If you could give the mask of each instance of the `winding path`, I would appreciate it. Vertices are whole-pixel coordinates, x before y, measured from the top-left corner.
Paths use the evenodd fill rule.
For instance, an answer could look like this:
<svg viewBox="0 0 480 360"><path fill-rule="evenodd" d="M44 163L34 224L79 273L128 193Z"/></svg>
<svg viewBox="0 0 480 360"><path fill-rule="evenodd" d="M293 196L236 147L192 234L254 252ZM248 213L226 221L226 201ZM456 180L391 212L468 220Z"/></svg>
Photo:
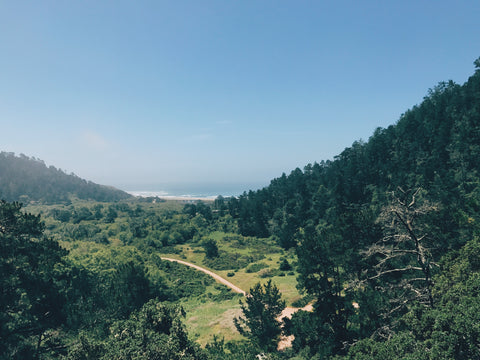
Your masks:
<svg viewBox="0 0 480 360"><path fill-rule="evenodd" d="M234 291L243 295L246 296L246 292L227 280L223 278L217 274L207 269L192 263L181 260L170 258L165 257L161 257L162 260L170 261L179 263L193 268L197 270L201 271L214 278L214 279L230 288ZM313 307L311 303L302 308L288 307L284 309L278 319L280 321L285 317L291 318L292 315L299 310L308 311L313 311Z"/></svg>
<svg viewBox="0 0 480 360"><path fill-rule="evenodd" d="M209 270L194 264L181 260L171 258L161 257L162 260L166 260L168 261L175 262L191 267L203 272L212 277L217 281L223 284L232 289L232 290L245 296L246 292L222 277L213 272Z"/></svg>
<svg viewBox="0 0 480 360"><path fill-rule="evenodd" d="M170 258L165 257L161 257L162 260L179 263L193 268L197 270L201 271L212 277L217 281L225 285L230 288L235 292L240 293L244 296L246 296L246 292L230 282L213 272L209 270L192 263L181 260ZM283 310L281 315L276 320L281 321L286 317L291 318L293 314L299 310L308 311L313 311L313 307L311 303L302 308L287 307ZM292 346L292 342L294 338L293 335L287 336L282 336L279 342L278 346L278 350L284 350L284 349Z"/></svg>

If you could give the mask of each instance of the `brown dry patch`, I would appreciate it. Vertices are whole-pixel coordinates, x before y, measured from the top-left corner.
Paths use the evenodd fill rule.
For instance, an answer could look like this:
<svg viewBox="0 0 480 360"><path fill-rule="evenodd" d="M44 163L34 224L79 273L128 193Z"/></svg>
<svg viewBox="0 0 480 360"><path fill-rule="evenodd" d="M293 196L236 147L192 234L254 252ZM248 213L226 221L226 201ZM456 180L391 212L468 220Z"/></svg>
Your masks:
<svg viewBox="0 0 480 360"><path fill-rule="evenodd" d="M313 306L311 303L304 306L306 307L301 308L287 307L283 310L281 315L277 318L278 321L282 321L285 317L286 318L290 319L294 313L300 310L309 312L313 311ZM293 334L289 336L281 336L277 348L279 351L283 350L292 346L292 343L294 339L294 338Z"/></svg>

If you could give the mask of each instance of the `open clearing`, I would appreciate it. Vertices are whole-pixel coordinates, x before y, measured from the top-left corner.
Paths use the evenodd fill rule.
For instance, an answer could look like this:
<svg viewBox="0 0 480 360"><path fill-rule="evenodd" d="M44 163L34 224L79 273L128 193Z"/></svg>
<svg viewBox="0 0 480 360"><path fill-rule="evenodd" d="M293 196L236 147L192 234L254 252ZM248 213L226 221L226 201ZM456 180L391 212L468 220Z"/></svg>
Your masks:
<svg viewBox="0 0 480 360"><path fill-rule="evenodd" d="M242 311L240 305L236 299L219 302L207 303L196 303L186 302L183 304L189 316L187 320L187 327L193 330L198 342L203 345L213 340L213 334L222 334L226 341L242 338L236 329L234 324L233 319L242 315ZM161 259L182 264L203 272L212 277L220 283L228 287L237 293L245 296L246 292L214 272L192 263L174 258L161 257ZM302 308L290 307L286 307L282 312L278 319L280 322L284 317L291 318L294 313L300 310L309 311L314 310L311 303ZM282 337L278 349L281 350L291 346L294 337Z"/></svg>

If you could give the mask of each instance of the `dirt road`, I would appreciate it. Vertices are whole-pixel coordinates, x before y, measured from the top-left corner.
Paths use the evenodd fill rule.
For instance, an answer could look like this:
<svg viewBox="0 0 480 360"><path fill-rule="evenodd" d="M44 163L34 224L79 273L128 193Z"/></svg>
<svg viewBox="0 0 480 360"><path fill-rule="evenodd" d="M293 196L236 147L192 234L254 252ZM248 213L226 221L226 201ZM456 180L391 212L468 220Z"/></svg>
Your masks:
<svg viewBox="0 0 480 360"><path fill-rule="evenodd" d="M175 262L191 267L203 272L212 277L217 281L225 285L230 288L234 291L241 294L246 295L246 292L238 287L227 280L221 277L213 272L209 270L189 262L184 261L171 258L161 257L162 260L166 260L168 261Z"/></svg>
<svg viewBox="0 0 480 360"><path fill-rule="evenodd" d="M238 287L227 280L221 277L215 273L209 270L192 263L181 260L170 258L165 257L161 257L162 260L170 261L179 263L196 269L203 272L212 277L219 282L225 285L230 288L234 291L241 294L246 295L246 292ZM286 307L282 312L278 319L280 321L285 317L291 318L292 315L299 310L310 311L314 310L312 304L308 304L308 305L302 308Z"/></svg>
<svg viewBox="0 0 480 360"><path fill-rule="evenodd" d="M278 319L280 322L283 318L288 317L286 318L291 318L294 313L300 310L301 310L309 312L313 311L313 305L311 304L309 304L302 308L288 307L287 307L283 310L281 315L280 315Z"/></svg>
<svg viewBox="0 0 480 360"><path fill-rule="evenodd" d="M302 308L287 307L283 310L281 315L277 318L278 321L282 321L285 317L290 319L294 313L295 313L300 310L306 311L310 312L313 311L313 304L309 304ZM277 349L277 350L282 351L292 346L292 343L294 339L293 335L288 336L282 335L278 344Z"/></svg>
<svg viewBox="0 0 480 360"><path fill-rule="evenodd" d="M162 260L170 261L175 262L191 267L195 269L203 272L212 277L217 281L225 285L230 288L234 291L241 294L246 295L246 292L238 287L227 280L221 277L215 273L209 270L192 263L181 260L171 258L161 257ZM283 310L281 315L279 316L277 320L281 321L284 317L291 318L293 314L299 310L310 311L314 310L312 304L309 304L302 308L287 307ZM292 342L294 338L293 335L287 337L282 335L278 345L278 350L284 350L284 349L292 346Z"/></svg>

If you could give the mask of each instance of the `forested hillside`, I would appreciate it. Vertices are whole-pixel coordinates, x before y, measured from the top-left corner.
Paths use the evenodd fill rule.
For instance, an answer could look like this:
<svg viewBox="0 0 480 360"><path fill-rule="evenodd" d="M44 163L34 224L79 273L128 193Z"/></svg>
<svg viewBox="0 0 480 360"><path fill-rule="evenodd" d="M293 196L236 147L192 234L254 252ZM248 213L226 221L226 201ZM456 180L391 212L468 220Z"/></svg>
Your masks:
<svg viewBox="0 0 480 360"><path fill-rule="evenodd" d="M357 358L464 358L480 358L478 327L461 329L473 320L471 310L478 305L477 289L478 239L480 230L480 59L475 62L476 71L463 86L448 82L441 83L429 92L422 102L401 116L397 123L385 129L377 129L367 142L357 141L333 160L306 166L274 180L264 189L247 193L229 203L230 214L237 220L241 234L253 236L273 236L285 248L295 247L298 257L299 285L316 298L315 313L294 315L290 332L295 335L294 347L308 356L326 357L350 352ZM456 284L450 271L463 266L476 274L463 279L469 283ZM453 296L452 288L461 287Z"/></svg>
<svg viewBox="0 0 480 360"><path fill-rule="evenodd" d="M136 199L112 203L75 200L66 204L30 204L27 213L19 203L0 202L0 359L191 359L220 360L289 359L294 360L333 359L480 359L480 59L476 60L476 71L465 84L442 83L430 91L421 103L402 115L397 123L385 129L377 129L367 142L358 141L331 161L319 162L273 180L268 188L245 193L238 198L218 198L212 203L180 204L164 202L159 199ZM200 330L188 334L183 306L201 308L191 322L204 321L206 330L213 332L225 318L212 320L206 316L220 316L220 312L202 312L208 303L218 309L225 299L232 308L234 326L240 333L237 338L212 337L203 349L197 342ZM195 270L161 259L165 254L197 263L243 286L259 279L244 299ZM298 311L289 319L277 319L286 305L283 294L296 285L306 297L291 293L290 301L314 306L312 311ZM61 185L48 185L40 200L64 202L72 192L79 197L76 187L49 198ZM39 169L68 178L62 171L49 169L37 160L2 154L2 161L36 163ZM25 183L37 190L44 181L56 183L55 177L35 177L30 172ZM292 348L277 349L281 335L293 338ZM0 197L14 192L1 184ZM13 188L24 186L21 180L7 183Z"/></svg>
<svg viewBox="0 0 480 360"><path fill-rule="evenodd" d="M266 236L274 234L285 247L295 246L294 233L308 222L319 223L322 219L332 223L349 208L380 206L385 204L385 194L396 190L400 187L405 190L421 188L428 193L428 197L443 203L442 213L445 218L446 232L456 231L464 224L458 221L472 217L478 220L476 204L479 194L480 134L480 61L476 60L477 71L463 86L448 82L441 83L431 90L422 103L403 114L397 123L385 129L379 127L367 142L359 141L346 149L332 161L324 161L306 166L303 171L297 168L288 176L284 174L271 182L270 186L258 191L245 193L236 201L230 202L230 212L238 219L241 232L246 235Z"/></svg>
<svg viewBox="0 0 480 360"><path fill-rule="evenodd" d="M110 187L98 185L92 182L84 180L72 174L70 175L52 166L47 167L43 161L23 155L17 156L13 153L0 152L0 199L11 201L21 201L25 202L34 201L39 201L49 203L67 202L71 196L86 200L89 199L99 201L115 201L132 197L124 192Z"/></svg>

